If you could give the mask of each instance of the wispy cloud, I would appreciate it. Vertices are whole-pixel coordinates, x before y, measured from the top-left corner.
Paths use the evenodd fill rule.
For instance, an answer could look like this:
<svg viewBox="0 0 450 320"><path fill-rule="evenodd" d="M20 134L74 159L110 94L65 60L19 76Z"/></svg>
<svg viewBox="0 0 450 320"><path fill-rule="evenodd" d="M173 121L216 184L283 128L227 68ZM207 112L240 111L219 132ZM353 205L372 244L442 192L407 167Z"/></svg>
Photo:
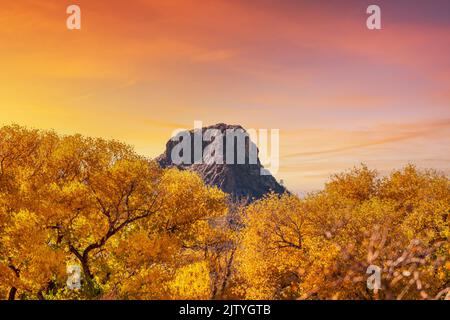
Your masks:
<svg viewBox="0 0 450 320"><path fill-rule="evenodd" d="M413 139L420 137L425 137L433 133L435 133L441 130L450 128L450 119L445 119L436 121L408 124L384 124L365 131L367 137L366 141L358 143L352 143L339 147L306 152L299 152L287 154L281 157L286 159L322 155L327 155L365 148L373 146L381 145ZM385 136L378 139L371 139L370 136L375 135L381 135ZM360 138L356 132L355 133L356 138Z"/></svg>

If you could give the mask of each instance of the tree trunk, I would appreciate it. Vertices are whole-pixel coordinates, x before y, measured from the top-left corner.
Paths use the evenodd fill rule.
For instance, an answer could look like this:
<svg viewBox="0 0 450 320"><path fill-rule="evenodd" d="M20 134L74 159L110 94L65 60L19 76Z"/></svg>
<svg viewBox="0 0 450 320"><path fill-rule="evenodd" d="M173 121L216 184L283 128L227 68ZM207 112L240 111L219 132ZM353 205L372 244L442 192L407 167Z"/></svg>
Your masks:
<svg viewBox="0 0 450 320"><path fill-rule="evenodd" d="M92 280L93 280L93 276L90 270L90 268L88 262L88 258L86 257L81 260L81 262L82 266L84 275L89 281Z"/></svg>
<svg viewBox="0 0 450 320"><path fill-rule="evenodd" d="M10 290L8 297L8 300L15 300L16 295L17 291L17 288L16 287L12 287Z"/></svg>

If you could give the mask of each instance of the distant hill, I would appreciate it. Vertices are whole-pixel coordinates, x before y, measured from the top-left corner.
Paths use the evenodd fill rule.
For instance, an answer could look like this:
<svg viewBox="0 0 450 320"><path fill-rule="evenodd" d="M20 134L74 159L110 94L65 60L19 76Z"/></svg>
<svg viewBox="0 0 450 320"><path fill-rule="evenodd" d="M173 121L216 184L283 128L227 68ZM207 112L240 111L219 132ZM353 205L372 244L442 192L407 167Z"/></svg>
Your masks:
<svg viewBox="0 0 450 320"><path fill-rule="evenodd" d="M175 164L171 158L173 148L180 142L172 139L167 142L165 152L156 159L162 168L175 167L182 170L191 170L197 172L202 178L206 184L218 187L225 192L231 195L234 200L246 200L250 202L261 198L265 195L271 192L282 194L287 190L277 182L275 178L271 175L260 175L262 167L258 156L257 164L249 164L249 143L253 144L247 137L245 152L245 164L227 164L226 157L226 143L223 141L223 146L224 164L211 163L213 164L201 163L194 164L193 151L190 164ZM245 129L238 125L229 125L221 123L211 126L202 128L202 133L209 129L217 129L225 136L226 130L237 130L246 134ZM197 132L193 130L184 132L184 134L189 133L192 143L191 145L193 150L194 133L199 133L199 128ZM210 144L218 142L213 139L210 141L203 141L202 147L203 151ZM259 150L256 149L258 154Z"/></svg>

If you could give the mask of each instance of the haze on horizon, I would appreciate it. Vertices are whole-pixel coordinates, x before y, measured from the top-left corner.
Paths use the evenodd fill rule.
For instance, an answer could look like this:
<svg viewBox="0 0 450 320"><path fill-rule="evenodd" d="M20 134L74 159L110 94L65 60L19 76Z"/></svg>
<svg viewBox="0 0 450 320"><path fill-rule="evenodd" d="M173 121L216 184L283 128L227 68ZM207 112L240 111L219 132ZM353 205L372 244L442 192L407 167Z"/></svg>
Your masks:
<svg viewBox="0 0 450 320"><path fill-rule="evenodd" d="M117 139L134 145L139 153L154 157L162 152L174 128L192 128L195 119L207 125L218 123L239 124L246 128L281 129L281 153L279 178L292 191L301 192L319 189L330 175L362 163L385 173L410 163L450 173L450 1L442 0L429 1L421 0L375 1L382 9L382 31L371 31L366 28L366 7L374 1L349 0L344 3L328 1L210 0L201 2L188 0L76 1L82 11L82 31L70 31L65 28L66 9L73 1L50 0L46 1L25 0L18 2L9 1L0 7L0 125L13 123L70 134L75 133Z"/></svg>

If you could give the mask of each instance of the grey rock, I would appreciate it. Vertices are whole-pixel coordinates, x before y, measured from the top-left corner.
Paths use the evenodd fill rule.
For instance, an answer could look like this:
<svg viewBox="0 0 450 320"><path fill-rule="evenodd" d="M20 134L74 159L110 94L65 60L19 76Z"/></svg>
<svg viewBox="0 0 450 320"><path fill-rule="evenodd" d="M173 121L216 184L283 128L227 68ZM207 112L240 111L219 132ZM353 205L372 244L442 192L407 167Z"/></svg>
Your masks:
<svg viewBox="0 0 450 320"><path fill-rule="evenodd" d="M257 156L259 151L249 138L245 139L245 164L236 164L237 159L235 154L235 164L229 164L226 158L226 142L225 137L222 142L224 159L223 164L213 163L209 164L205 161L201 163L194 163L194 134L200 134L199 129L195 130L188 131L191 138L191 160L188 164L182 163L174 163L172 160L172 150L178 144L180 140L172 139L167 142L165 152L156 159L162 168L176 167L182 170L191 170L199 174L206 184L216 186L225 192L231 195L232 199L242 201L251 202L258 199L271 192L279 194L287 192L285 188L277 182L275 178L271 175L261 175L261 170L264 170L258 156L255 164L249 164L249 154L250 146L253 146ZM220 131L224 137L227 130L240 132L247 136L245 129L238 125L228 125L221 123L211 126L202 128L202 134L209 129L215 129ZM209 144L218 142L213 137L212 141L202 141L202 152ZM203 160L208 160L206 156Z"/></svg>

